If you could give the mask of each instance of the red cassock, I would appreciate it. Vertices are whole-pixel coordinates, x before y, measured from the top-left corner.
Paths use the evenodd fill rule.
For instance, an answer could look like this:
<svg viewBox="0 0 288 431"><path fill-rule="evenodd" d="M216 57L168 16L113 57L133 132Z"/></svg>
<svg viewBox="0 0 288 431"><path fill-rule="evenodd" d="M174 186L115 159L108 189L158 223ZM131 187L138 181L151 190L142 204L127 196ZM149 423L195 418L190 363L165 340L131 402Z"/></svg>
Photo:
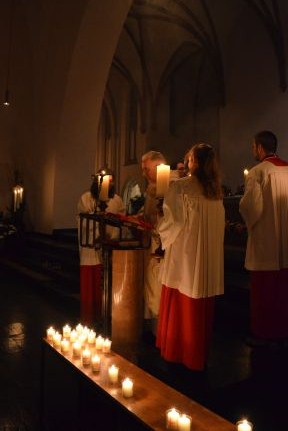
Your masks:
<svg viewBox="0 0 288 431"><path fill-rule="evenodd" d="M224 209L222 200L208 199L203 195L203 190L196 177L187 177L171 183L163 204L164 217L159 224L159 231L165 254L162 266L162 288L156 345L160 348L161 354L167 361L181 363L193 370L203 370L207 360L213 326L215 296L223 294L224 290L224 283L223 274L224 270L223 257L224 228L225 220Z"/></svg>
<svg viewBox="0 0 288 431"><path fill-rule="evenodd" d="M273 155L267 157L260 163L251 169L246 179L244 195L240 202L240 211L246 223L248 231L248 237L246 253L245 266L251 273L250 306L250 318L252 334L260 338L271 339L284 338L288 337L288 163Z"/></svg>

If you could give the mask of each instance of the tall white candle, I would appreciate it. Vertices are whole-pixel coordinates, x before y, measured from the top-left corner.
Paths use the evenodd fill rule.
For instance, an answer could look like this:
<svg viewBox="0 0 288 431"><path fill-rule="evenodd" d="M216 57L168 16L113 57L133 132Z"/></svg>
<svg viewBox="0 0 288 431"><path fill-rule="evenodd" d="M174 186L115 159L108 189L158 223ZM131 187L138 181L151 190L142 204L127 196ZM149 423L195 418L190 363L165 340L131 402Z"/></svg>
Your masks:
<svg viewBox="0 0 288 431"><path fill-rule="evenodd" d="M99 198L101 201L105 201L108 200L109 185L110 181L110 175L104 175L102 178L102 183L101 185Z"/></svg>
<svg viewBox="0 0 288 431"><path fill-rule="evenodd" d="M178 423L179 415L180 417L179 411L174 408L170 408L166 413L166 428L170 430L177 430L178 428Z"/></svg>
<svg viewBox="0 0 288 431"><path fill-rule="evenodd" d="M178 431L190 431L191 429L191 418L188 416L184 414L183 414L179 416L178 421Z"/></svg>
<svg viewBox="0 0 288 431"><path fill-rule="evenodd" d="M119 380L118 379L119 368L114 365L111 365L108 370L109 379L111 383L115 383Z"/></svg>
<svg viewBox="0 0 288 431"><path fill-rule="evenodd" d="M253 430L253 426L251 422L250 422L245 419L242 420L237 422L237 431L251 431Z"/></svg>
<svg viewBox="0 0 288 431"><path fill-rule="evenodd" d="M157 166L157 171L156 190L156 195L159 197L163 197L167 190L169 186L170 172L170 166L168 165L161 164Z"/></svg>
<svg viewBox="0 0 288 431"><path fill-rule="evenodd" d="M122 383L122 393L123 397L128 398L132 397L133 395L133 381L131 379L127 378L125 378Z"/></svg>

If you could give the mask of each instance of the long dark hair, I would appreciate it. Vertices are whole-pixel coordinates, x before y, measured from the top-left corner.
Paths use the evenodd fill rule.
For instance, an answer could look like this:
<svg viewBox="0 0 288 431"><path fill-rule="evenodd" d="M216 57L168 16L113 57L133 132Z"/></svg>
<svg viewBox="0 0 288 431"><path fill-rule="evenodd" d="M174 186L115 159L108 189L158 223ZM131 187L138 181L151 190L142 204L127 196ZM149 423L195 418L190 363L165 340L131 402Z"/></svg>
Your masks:
<svg viewBox="0 0 288 431"><path fill-rule="evenodd" d="M214 149L211 145L203 143L197 143L190 149L189 156L194 158L194 163L191 169L191 173L196 176L199 181L203 187L204 193L205 196L210 199L222 199L222 192L219 169L218 164L217 157Z"/></svg>

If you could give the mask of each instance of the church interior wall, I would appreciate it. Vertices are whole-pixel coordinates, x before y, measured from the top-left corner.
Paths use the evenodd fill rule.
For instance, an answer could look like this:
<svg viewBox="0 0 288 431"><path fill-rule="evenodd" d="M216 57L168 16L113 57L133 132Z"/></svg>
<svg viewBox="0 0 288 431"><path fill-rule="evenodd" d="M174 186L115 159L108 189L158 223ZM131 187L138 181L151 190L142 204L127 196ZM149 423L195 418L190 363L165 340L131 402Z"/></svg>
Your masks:
<svg viewBox="0 0 288 431"><path fill-rule="evenodd" d="M280 87L277 53L263 22L246 2L240 0L226 1L216 4L211 0L207 2L214 25L220 50L213 51L223 62L223 83L219 61L215 72L206 51L187 29L161 20L142 20L139 27L135 17L140 10L131 9L125 22L132 1L90 1L62 2L43 0L40 6L36 1L29 4L20 3L17 8L17 43L13 55L11 78L15 100L8 110L0 109L0 154L1 160L0 211L4 211L11 200L13 173L17 168L22 174L27 197L26 222L29 229L49 233L58 228L76 227L76 205L80 194L90 186L91 176L105 161L106 153L117 174L117 192L122 193L131 178L144 185L140 170L141 154L152 148L162 151L171 163L182 157L193 141L202 140L214 144L219 150L224 182L234 190L242 180L243 168L252 166L251 141L254 133L261 129L271 129L278 135L280 144L279 155L288 158L288 152L284 147L287 137L286 115L288 102L287 91ZM103 99L109 89L114 104L108 104L112 139L106 142L99 130L103 125L101 111ZM0 48L4 58L7 53L7 39L4 25L8 10L7 2L2 2ZM194 11L212 40L216 40L200 2L193 2ZM287 41L287 5L284 0L278 0L281 16L282 30ZM135 160L126 161L127 146L135 138ZM3 66L0 70L1 90L4 94L5 71ZM131 89L135 89L133 114L131 118ZM161 5L174 5L173 14L179 13L174 3L161 0ZM143 49L141 57L137 51L137 47ZM130 123L133 131L127 129Z"/></svg>

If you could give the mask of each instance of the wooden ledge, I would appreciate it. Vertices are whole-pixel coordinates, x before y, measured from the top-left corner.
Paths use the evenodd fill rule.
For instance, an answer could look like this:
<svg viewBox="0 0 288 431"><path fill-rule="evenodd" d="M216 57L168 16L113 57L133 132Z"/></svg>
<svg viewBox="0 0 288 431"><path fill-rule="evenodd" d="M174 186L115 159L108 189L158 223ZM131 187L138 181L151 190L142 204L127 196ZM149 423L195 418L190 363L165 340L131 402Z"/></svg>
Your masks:
<svg viewBox="0 0 288 431"><path fill-rule="evenodd" d="M83 366L80 359L76 359L72 357L72 347L67 355L65 355L51 345L45 337L43 342L57 355L95 386L95 390L113 401L120 407L126 411L127 415L134 416L149 429L158 431L166 429L166 411L173 407L180 411L192 417L192 431L235 431L237 426L233 424L162 382L127 360L113 352L107 354L95 352L101 357L101 367L98 373L93 372L91 366ZM122 380L128 376L134 383L134 395L130 398L124 398L122 394ZM117 383L111 384L108 377L108 368L113 364L119 368L119 378Z"/></svg>

